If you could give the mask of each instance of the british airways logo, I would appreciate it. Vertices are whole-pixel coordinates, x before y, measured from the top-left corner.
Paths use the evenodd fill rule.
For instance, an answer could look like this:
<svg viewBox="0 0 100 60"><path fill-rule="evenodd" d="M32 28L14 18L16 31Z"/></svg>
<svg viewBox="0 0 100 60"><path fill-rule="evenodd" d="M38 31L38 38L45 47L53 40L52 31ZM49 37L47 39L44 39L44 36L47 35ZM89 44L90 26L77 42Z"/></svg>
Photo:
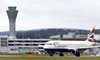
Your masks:
<svg viewBox="0 0 100 60"><path fill-rule="evenodd" d="M93 42L94 35L90 35L92 36L89 36L88 40L89 42Z"/></svg>
<svg viewBox="0 0 100 60"><path fill-rule="evenodd" d="M88 39L86 39L90 42L93 42L94 40L94 36L95 28L93 28L93 29L88 35Z"/></svg>
<svg viewBox="0 0 100 60"><path fill-rule="evenodd" d="M59 44L59 42L55 42L52 44Z"/></svg>
<svg viewBox="0 0 100 60"><path fill-rule="evenodd" d="M94 35L92 35L88 38L94 38Z"/></svg>
<svg viewBox="0 0 100 60"><path fill-rule="evenodd" d="M54 42L53 45L55 46L59 44L59 42Z"/></svg>
<svg viewBox="0 0 100 60"><path fill-rule="evenodd" d="M88 39L89 42L93 42L93 40L92 39Z"/></svg>

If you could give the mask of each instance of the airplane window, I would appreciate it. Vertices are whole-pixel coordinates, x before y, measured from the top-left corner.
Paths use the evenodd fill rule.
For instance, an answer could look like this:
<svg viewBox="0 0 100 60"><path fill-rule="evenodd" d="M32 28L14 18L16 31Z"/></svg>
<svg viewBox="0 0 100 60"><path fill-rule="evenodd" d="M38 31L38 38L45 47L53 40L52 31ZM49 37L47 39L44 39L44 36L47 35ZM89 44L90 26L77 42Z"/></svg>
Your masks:
<svg viewBox="0 0 100 60"><path fill-rule="evenodd" d="M51 43L47 43L46 45L53 45Z"/></svg>

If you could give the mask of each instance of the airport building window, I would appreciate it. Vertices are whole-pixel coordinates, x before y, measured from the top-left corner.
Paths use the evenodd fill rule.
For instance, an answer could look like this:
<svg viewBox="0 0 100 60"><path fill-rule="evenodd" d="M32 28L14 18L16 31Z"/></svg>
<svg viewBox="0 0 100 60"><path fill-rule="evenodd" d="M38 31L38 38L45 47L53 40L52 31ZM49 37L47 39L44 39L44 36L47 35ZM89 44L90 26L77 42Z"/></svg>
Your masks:
<svg viewBox="0 0 100 60"><path fill-rule="evenodd" d="M9 49L13 51L16 50L18 49L16 49Z"/></svg>
<svg viewBox="0 0 100 60"><path fill-rule="evenodd" d="M15 46L22 46L22 44L15 44Z"/></svg>
<svg viewBox="0 0 100 60"><path fill-rule="evenodd" d="M29 46L29 44L25 44L25 46Z"/></svg>
<svg viewBox="0 0 100 60"><path fill-rule="evenodd" d="M1 40L7 40L7 38L1 38Z"/></svg>
<svg viewBox="0 0 100 60"><path fill-rule="evenodd" d="M15 42L13 41L7 41L10 42Z"/></svg>
<svg viewBox="0 0 100 60"><path fill-rule="evenodd" d="M43 45L45 44L41 44L39 45Z"/></svg>
<svg viewBox="0 0 100 60"><path fill-rule="evenodd" d="M39 49L43 49L43 47L39 47Z"/></svg>
<svg viewBox="0 0 100 60"><path fill-rule="evenodd" d="M31 41L24 41L27 42L33 42Z"/></svg>
<svg viewBox="0 0 100 60"><path fill-rule="evenodd" d="M0 38L1 39L0 43L1 41L1 47L7 47L7 38Z"/></svg>
<svg viewBox="0 0 100 60"><path fill-rule="evenodd" d="M33 44L33 46L38 46L38 44Z"/></svg>
<svg viewBox="0 0 100 60"><path fill-rule="evenodd" d="M25 42L23 41L14 41L17 42Z"/></svg>
<svg viewBox="0 0 100 60"><path fill-rule="evenodd" d="M1 44L1 47L7 47L7 44Z"/></svg>
<svg viewBox="0 0 100 60"><path fill-rule="evenodd" d="M8 46L14 46L14 44L8 44Z"/></svg>
<svg viewBox="0 0 100 60"><path fill-rule="evenodd" d="M3 40L5 41L1 41L1 43L7 43L7 41Z"/></svg>

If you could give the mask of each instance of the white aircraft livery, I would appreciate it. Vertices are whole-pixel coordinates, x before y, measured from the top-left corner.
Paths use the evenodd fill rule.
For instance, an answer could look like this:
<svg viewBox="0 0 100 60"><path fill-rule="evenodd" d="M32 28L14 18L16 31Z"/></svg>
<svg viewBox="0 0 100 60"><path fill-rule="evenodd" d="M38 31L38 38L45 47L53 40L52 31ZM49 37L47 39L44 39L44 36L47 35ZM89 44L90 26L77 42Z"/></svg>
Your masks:
<svg viewBox="0 0 100 60"><path fill-rule="evenodd" d="M100 44L96 42L95 43L94 36L95 28L93 28L91 32L90 30L90 34L89 32L87 39L84 41L63 41L59 40L53 41L49 41L46 43L45 44L43 47L46 52L47 50L47 53L51 56L53 56L54 53L59 52L59 56L64 56L63 52L71 52L77 57L81 56L80 55L80 51L83 50L89 49L93 48L100 47Z"/></svg>

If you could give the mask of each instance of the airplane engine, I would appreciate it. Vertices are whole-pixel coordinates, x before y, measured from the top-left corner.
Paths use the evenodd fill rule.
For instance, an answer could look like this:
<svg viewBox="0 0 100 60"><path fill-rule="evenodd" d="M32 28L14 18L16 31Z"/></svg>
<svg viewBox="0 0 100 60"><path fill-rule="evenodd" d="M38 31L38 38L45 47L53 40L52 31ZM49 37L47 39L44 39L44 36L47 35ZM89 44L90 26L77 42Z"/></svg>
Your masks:
<svg viewBox="0 0 100 60"><path fill-rule="evenodd" d="M72 50L72 53L75 54L76 57L80 57L80 52L77 48L76 50Z"/></svg>

